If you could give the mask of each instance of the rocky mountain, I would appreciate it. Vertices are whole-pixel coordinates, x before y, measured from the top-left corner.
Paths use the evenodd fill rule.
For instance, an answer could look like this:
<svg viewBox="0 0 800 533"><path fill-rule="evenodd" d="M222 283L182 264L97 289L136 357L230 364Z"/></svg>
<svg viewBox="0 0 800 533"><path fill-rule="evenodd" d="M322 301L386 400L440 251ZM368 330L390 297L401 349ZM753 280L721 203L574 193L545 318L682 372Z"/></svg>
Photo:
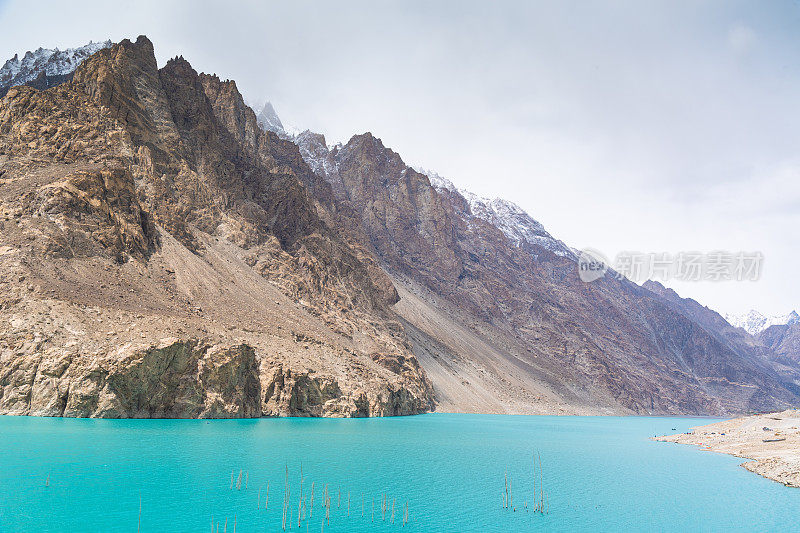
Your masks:
<svg viewBox="0 0 800 533"><path fill-rule="evenodd" d="M354 136L347 143L329 147L320 133L275 134L281 122L271 105L256 113L245 104L234 82L197 72L180 56L158 69L150 41L142 37L101 49L80 64L70 79L47 90L15 86L0 101L0 235L0 409L2 413L111 417L366 416L409 414L431 410L510 413L723 414L780 409L799 404L794 369L743 343L741 330L719 331L720 319L675 295L608 276L587 284L579 279L573 251L512 202L479 198L411 167L370 132Z"/></svg>
<svg viewBox="0 0 800 533"><path fill-rule="evenodd" d="M647 280L642 287L660 296L683 314L709 331L717 335L724 341L749 346L758 346L758 342L740 328L732 325L716 311L690 298L682 298L673 290L666 287L657 281Z"/></svg>
<svg viewBox="0 0 800 533"><path fill-rule="evenodd" d="M661 296L679 311L702 327L743 359L750 361L761 366L763 371L767 372L771 369L778 373L791 389L800 392L800 360L794 360L778 349L782 339L777 334L763 337L751 335L741 328L733 326L717 312L701 304L690 298L682 298L673 290L665 287L657 281L648 280L644 283L643 287ZM777 328L782 326L773 326Z"/></svg>
<svg viewBox="0 0 800 533"><path fill-rule="evenodd" d="M259 128L255 114L245 104L234 83L198 73L180 56L158 69L151 42L142 37L102 49L81 63L70 80L44 91L25 86L12 87L0 102L0 284L0 413L108 417L242 417L284 415L343 416L399 415L428 411L432 406L432 389L390 307L399 295L355 232L342 231L329 186L304 163L295 145Z"/></svg>
<svg viewBox="0 0 800 533"><path fill-rule="evenodd" d="M416 354L432 380L440 406L445 409L508 412L580 412L713 413L769 409L799 401L792 384L764 359L743 358L726 340L711 333L661 295L610 276L593 283L580 282L572 252L546 233L539 224L508 202L479 200L437 177L431 178L407 166L396 153L370 134L356 135L347 144L328 147L322 135L306 132L295 139L310 167L329 182L339 203L352 209L375 254L398 288L401 298L395 306L412 340Z"/></svg>
<svg viewBox="0 0 800 533"><path fill-rule="evenodd" d="M771 350L780 363L800 366L800 323L775 324L760 332L756 336L757 341Z"/></svg>
<svg viewBox="0 0 800 533"><path fill-rule="evenodd" d="M41 90L60 84L70 79L77 66L84 60L101 49L108 48L112 45L111 40L101 43L90 42L86 45L76 48L71 48L64 50L40 48L33 52L29 51L20 60L17 54L5 63L0 70L0 97L4 96L10 87L18 85L28 85Z"/></svg>
<svg viewBox="0 0 800 533"><path fill-rule="evenodd" d="M791 325L800 323L800 315L795 311L781 315L775 315L767 316L755 310L751 310L744 314L725 314L724 318L735 327L743 329L752 335L756 335L774 325Z"/></svg>

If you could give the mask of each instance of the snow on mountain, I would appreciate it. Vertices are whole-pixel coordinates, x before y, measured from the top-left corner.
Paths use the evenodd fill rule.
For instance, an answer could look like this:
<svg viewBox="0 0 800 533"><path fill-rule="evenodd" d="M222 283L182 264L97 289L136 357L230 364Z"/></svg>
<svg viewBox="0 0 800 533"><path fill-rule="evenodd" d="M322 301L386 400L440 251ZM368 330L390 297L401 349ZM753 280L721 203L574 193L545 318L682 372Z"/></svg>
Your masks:
<svg viewBox="0 0 800 533"><path fill-rule="evenodd" d="M0 88L9 88L16 85L22 85L33 81L43 75L50 77L65 76L72 73L83 60L102 49L110 47L113 43L109 40L101 43L90 42L89 44L76 48L71 48L64 50L40 48L33 52L29 51L20 60L17 54L5 63L0 70Z"/></svg>
<svg viewBox="0 0 800 533"><path fill-rule="evenodd" d="M249 104L256 114L258 124L261 129L267 131L271 131L275 133L281 138L292 141L304 131L292 125L283 123L274 108L271 102L267 101L262 105L257 105Z"/></svg>
<svg viewBox="0 0 800 533"><path fill-rule="evenodd" d="M257 123L262 129L272 131L278 135L286 134L284 127L271 102L267 101L257 114Z"/></svg>
<svg viewBox="0 0 800 533"><path fill-rule="evenodd" d="M428 177L431 184L434 188L447 190L454 193L459 191L451 181L441 176L436 172L420 167L416 167L413 169L422 174L424 174Z"/></svg>
<svg viewBox="0 0 800 533"><path fill-rule="evenodd" d="M332 146L327 145L324 135L312 132L309 130L305 130L293 136L293 141L298 147L302 158L311 168L315 173L328 179L337 172L336 163L331 156L331 152L335 149L341 149L343 145L339 144Z"/></svg>
<svg viewBox="0 0 800 533"><path fill-rule="evenodd" d="M725 320L729 322L732 326L742 328L752 335L756 335L773 325L790 325L800 323L800 316L795 310L787 314L766 316L755 310L751 310L747 313L743 314L723 314Z"/></svg>
<svg viewBox="0 0 800 533"><path fill-rule="evenodd" d="M561 241L554 238L546 231L541 223L534 219L518 205L506 200L497 198L491 199L478 196L468 191L456 188L451 181L430 170L419 168L414 169L428 176L432 186L438 189L460 194L468 202L472 216L487 221L499 229L518 247L526 243L536 245L546 249L559 256L576 259L575 252Z"/></svg>

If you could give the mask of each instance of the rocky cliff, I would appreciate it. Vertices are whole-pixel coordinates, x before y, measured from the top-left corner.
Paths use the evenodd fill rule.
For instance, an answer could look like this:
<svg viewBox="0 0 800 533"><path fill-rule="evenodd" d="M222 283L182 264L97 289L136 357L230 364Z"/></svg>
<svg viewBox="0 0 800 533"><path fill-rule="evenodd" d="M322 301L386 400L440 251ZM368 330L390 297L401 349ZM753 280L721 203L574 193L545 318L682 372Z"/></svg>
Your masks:
<svg viewBox="0 0 800 533"><path fill-rule="evenodd" d="M102 49L80 64L70 81L44 91L25 86L11 88L0 102L0 267L3 287L0 312L0 413L119 417L246 417L276 415L363 416L413 414L432 407L431 386L411 351L411 345L388 307L398 299L394 286L355 237L330 224L339 216L332 208L330 186L307 167L296 146L258 128L254 113L244 103L234 84L196 73L186 61L177 57L158 70L151 42L143 37Z"/></svg>

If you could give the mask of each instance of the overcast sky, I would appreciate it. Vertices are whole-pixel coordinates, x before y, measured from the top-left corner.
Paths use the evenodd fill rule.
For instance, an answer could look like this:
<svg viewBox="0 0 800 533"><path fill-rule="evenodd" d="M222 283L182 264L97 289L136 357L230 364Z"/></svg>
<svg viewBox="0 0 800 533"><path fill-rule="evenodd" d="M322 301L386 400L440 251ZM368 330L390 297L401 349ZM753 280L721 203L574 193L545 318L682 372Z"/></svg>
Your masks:
<svg viewBox="0 0 800 533"><path fill-rule="evenodd" d="M649 252L712 251L760 251L765 255L762 279L757 282L671 283L682 294L725 313L755 308L773 314L800 308L800 89L800 6L795 2L502 2L327 2L223 3L147 1L125 3L0 1L0 61L39 46L64 48L101 40L149 35L160 65L174 55L183 55L196 69L236 80L248 101L271 99L283 122L324 133L329 142L346 141L352 134L371 131L411 164L430 168L476 194L511 198L555 235L576 248L593 247L612 257L622 249Z"/></svg>

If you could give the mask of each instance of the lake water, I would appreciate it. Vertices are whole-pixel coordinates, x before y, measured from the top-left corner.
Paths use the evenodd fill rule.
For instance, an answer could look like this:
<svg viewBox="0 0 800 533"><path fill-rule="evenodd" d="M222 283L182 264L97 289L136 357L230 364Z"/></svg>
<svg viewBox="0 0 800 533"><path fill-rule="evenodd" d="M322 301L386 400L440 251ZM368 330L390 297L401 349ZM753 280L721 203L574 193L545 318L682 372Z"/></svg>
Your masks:
<svg viewBox="0 0 800 533"><path fill-rule="evenodd" d="M691 447L647 440L654 435L687 430L690 426L710 423L709 419L629 417L541 417L435 414L412 417L373 419L153 420L94 420L0 417L0 532L37 531L213 531L233 530L234 515L237 532L281 531L285 470L289 467L292 531L348 532L371 531L751 531L800 530L800 490L788 488L739 468L740 459ZM533 513L533 452L540 455L548 514ZM312 516L297 526L301 462L307 514L312 482L315 500ZM511 478L515 511L502 508L505 471ZM327 484L331 501L330 520L323 525L323 487ZM396 504L393 524L389 509L381 520L381 494ZM231 488L231 474L243 470L242 489ZM407 501L409 522L403 527L403 510ZM270 486L268 508L264 510L267 482Z"/></svg>

